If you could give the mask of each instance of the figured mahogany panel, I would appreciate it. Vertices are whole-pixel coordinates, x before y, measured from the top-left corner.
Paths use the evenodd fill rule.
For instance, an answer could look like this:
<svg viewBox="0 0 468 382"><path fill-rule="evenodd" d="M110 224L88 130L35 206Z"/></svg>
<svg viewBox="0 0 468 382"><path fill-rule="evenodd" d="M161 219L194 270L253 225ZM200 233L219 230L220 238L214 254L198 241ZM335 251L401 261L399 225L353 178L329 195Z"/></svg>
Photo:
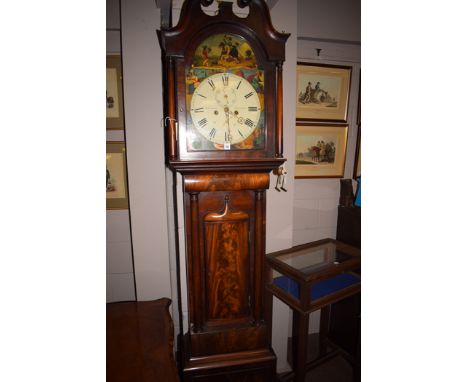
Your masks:
<svg viewBox="0 0 468 382"><path fill-rule="evenodd" d="M192 174L184 176L184 192L190 196L186 212L190 218L186 223L190 238L188 242L189 285L193 288L189 291L192 322L197 332L211 320L221 318L219 311L220 307L218 300L223 296L236 300L235 295L243 296L242 300L237 299L236 306L225 308L226 312L224 318L244 317L257 323L264 319L263 306L263 271L265 220L265 206L264 191L269 185L269 173L251 173L213 172L208 174ZM230 198L229 210L221 212L225 206L226 196ZM229 279L224 279L218 275L230 274ZM237 288L226 287L228 281ZM223 290L232 290L227 294ZM235 270L234 274L229 272ZM249 308L247 313L247 302Z"/></svg>
<svg viewBox="0 0 468 382"><path fill-rule="evenodd" d="M206 291L207 297L207 320L234 319L249 316L249 297L248 293L249 275L249 214L242 211L233 211L229 206L229 199L228 195L225 199L225 207L222 213L210 213L206 215L204 220L205 226L205 247L207 270Z"/></svg>

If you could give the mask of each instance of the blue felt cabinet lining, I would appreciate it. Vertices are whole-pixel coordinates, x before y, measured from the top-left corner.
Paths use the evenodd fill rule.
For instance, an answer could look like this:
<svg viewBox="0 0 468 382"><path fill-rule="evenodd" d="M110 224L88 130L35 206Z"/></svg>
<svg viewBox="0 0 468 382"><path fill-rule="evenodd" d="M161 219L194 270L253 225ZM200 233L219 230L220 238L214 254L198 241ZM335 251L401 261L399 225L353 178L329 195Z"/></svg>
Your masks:
<svg viewBox="0 0 468 382"><path fill-rule="evenodd" d="M360 277L348 273L344 273L318 282L313 285L310 292L312 301L326 296L352 285L361 282ZM295 281L285 276L281 276L273 279L273 284L290 294L299 300L299 284Z"/></svg>

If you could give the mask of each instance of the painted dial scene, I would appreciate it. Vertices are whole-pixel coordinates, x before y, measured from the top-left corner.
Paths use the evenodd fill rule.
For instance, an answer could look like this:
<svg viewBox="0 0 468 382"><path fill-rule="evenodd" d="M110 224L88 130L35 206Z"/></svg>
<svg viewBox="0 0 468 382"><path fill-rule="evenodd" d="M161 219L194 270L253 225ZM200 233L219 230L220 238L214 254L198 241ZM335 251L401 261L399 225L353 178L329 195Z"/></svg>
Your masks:
<svg viewBox="0 0 468 382"><path fill-rule="evenodd" d="M264 112L264 71L258 65L253 49L244 39L238 36L229 34L216 34L204 40L196 49L192 61L186 71L187 127L186 131L187 151L237 150L263 149L265 144Z"/></svg>

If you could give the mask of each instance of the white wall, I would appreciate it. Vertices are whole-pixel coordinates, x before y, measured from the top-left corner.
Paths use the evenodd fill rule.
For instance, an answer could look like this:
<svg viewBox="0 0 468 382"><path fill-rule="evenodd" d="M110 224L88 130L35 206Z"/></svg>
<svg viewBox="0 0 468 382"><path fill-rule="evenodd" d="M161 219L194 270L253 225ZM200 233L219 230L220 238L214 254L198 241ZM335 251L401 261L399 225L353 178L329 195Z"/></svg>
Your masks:
<svg viewBox="0 0 468 382"><path fill-rule="evenodd" d="M271 11L272 25L279 31L283 31L291 34L286 44L286 58L283 68L283 75L284 89L283 93L284 155L287 159L286 166L288 172L286 184L287 192L279 192L274 189L276 181L275 175L270 175L270 189L267 193L266 252L268 253L292 247L293 241L293 207L295 187L294 177L295 123L295 97L297 42L297 0L279 0ZM277 369L279 373L290 369L287 360L287 340L291 330L290 319L291 313L289 308L279 300L274 297L273 306L273 315L272 346L277 356Z"/></svg>
<svg viewBox="0 0 468 382"><path fill-rule="evenodd" d="M106 29L120 29L120 19L119 0L106 0Z"/></svg>
<svg viewBox="0 0 468 382"><path fill-rule="evenodd" d="M129 210L108 210L106 222L106 290L107 302L126 301L135 300L134 275L133 271L131 243L129 221Z"/></svg>
<svg viewBox="0 0 468 382"><path fill-rule="evenodd" d="M137 2L130 0L121 0L122 22L122 47L126 135L129 190L137 300L147 300L171 296L171 286L169 266L168 221L166 201L166 191L163 130L160 123L163 116L161 55L155 31L159 28L160 14L153 0L142 0Z"/></svg>
<svg viewBox="0 0 468 382"><path fill-rule="evenodd" d="M361 9L360 4L360 0L298 0L298 6L300 10L298 14L298 35L312 37L317 39L334 40L342 40L360 42L360 13Z"/></svg>
<svg viewBox="0 0 468 382"><path fill-rule="evenodd" d="M106 301L109 302L135 300L135 290L130 231L129 210L106 210ZM120 39L120 23L119 0L107 0L106 47L107 54L121 54ZM106 141L125 141L124 130L108 130L106 133Z"/></svg>

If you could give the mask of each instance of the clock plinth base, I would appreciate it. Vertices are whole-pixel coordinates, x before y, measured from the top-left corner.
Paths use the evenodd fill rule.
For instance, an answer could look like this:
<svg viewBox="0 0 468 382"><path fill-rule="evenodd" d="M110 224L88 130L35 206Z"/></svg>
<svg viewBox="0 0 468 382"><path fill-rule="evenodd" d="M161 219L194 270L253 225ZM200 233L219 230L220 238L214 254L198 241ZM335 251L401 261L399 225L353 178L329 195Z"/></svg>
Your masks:
<svg viewBox="0 0 468 382"><path fill-rule="evenodd" d="M183 382L216 382L220 381L231 382L270 382L276 380L276 357L272 349L261 349L234 353L219 354L205 357L196 357L185 360L183 367Z"/></svg>

